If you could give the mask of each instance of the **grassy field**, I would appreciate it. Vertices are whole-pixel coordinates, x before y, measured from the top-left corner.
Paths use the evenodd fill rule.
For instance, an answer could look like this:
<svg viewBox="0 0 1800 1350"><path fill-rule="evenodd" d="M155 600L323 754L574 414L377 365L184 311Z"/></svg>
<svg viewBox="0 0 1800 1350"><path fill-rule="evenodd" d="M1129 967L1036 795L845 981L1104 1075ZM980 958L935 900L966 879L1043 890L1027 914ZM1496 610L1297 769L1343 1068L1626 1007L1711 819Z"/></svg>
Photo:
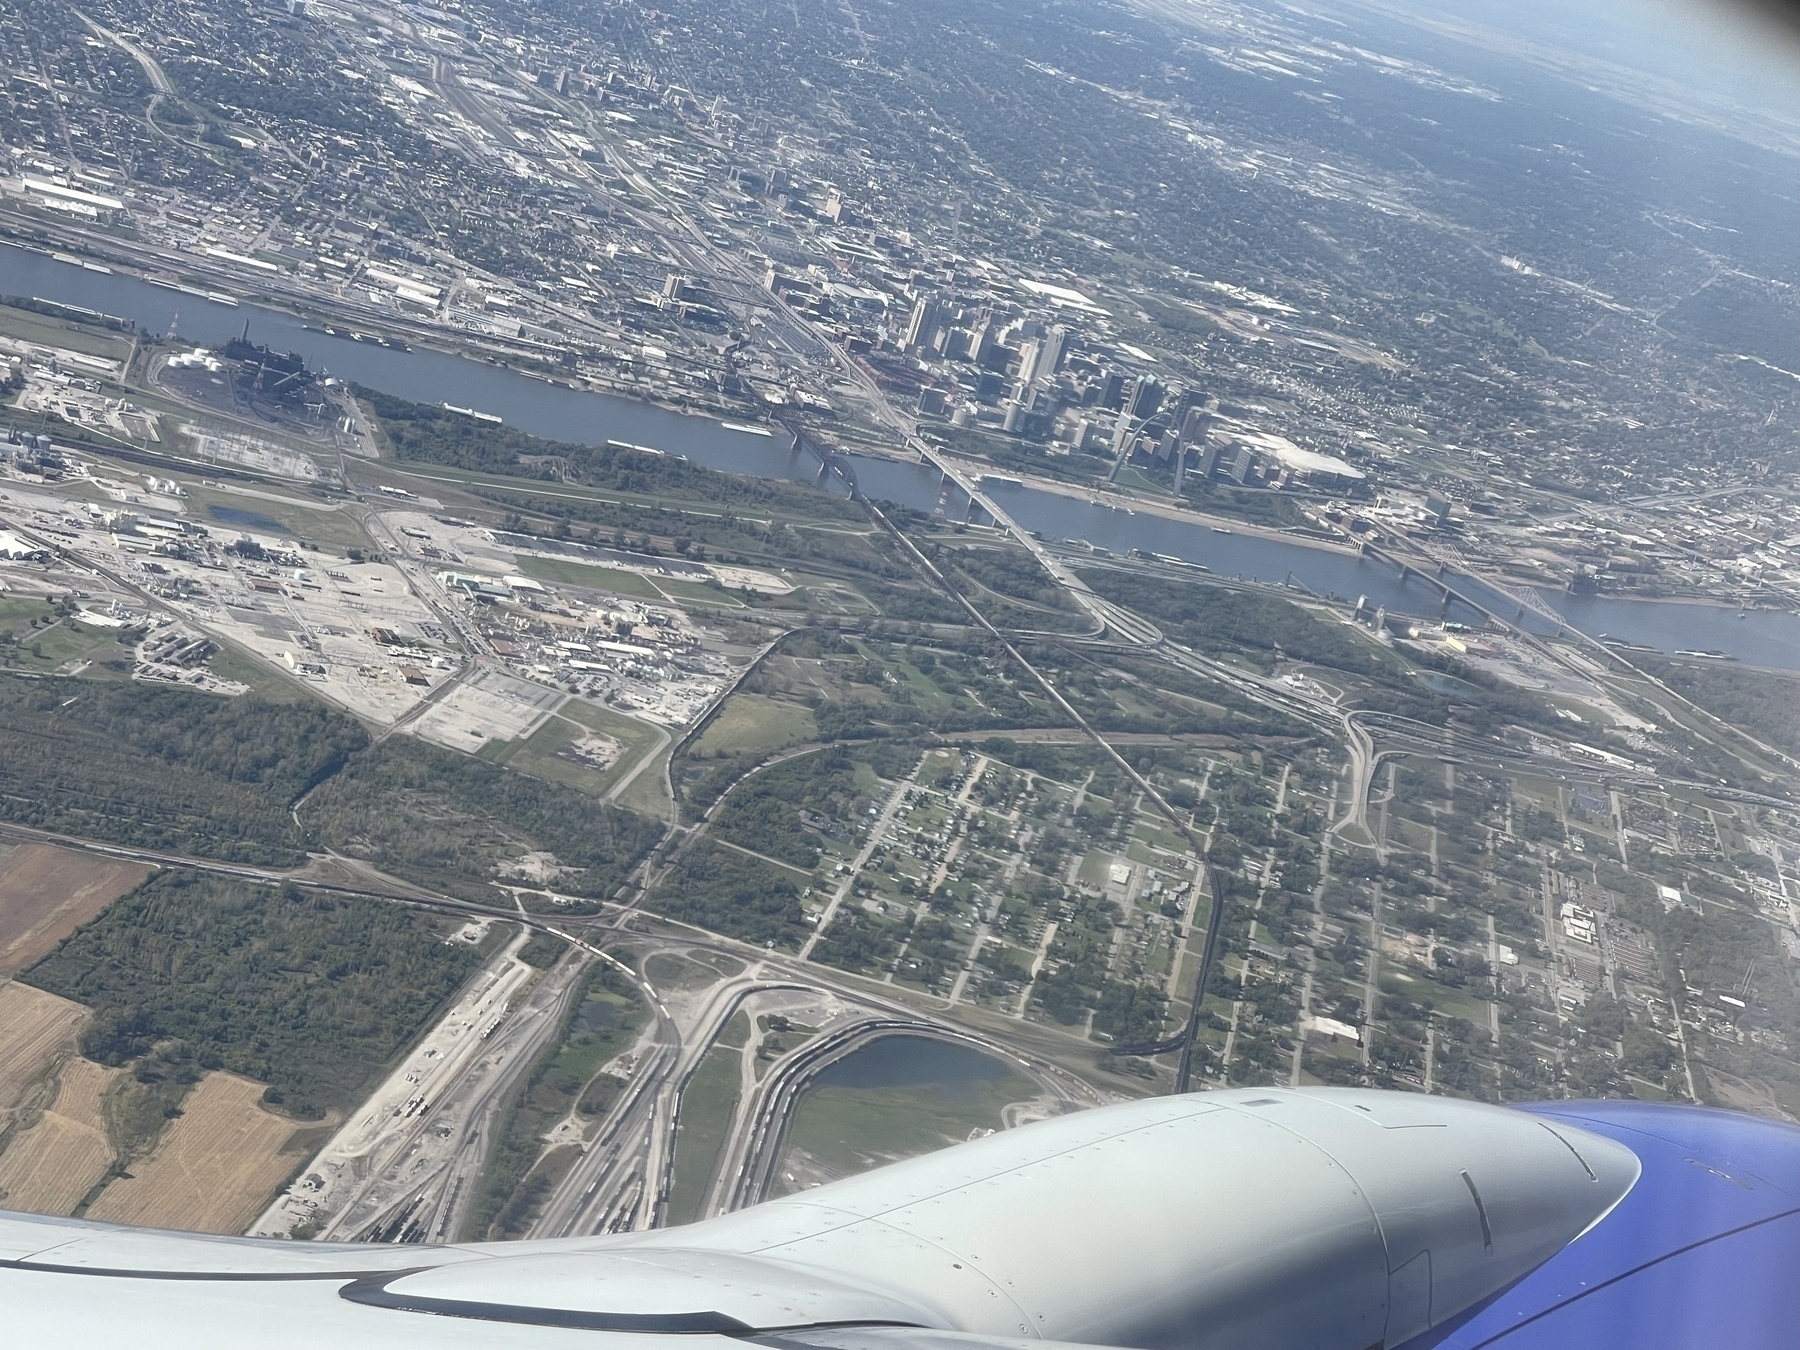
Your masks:
<svg viewBox="0 0 1800 1350"><path fill-rule="evenodd" d="M109 1140L101 1102L120 1070L106 1068L77 1057L64 1066L54 1104L27 1129L13 1139L0 1158L0 1206L14 1210L64 1216L72 1214L91 1191L104 1177L115 1156Z"/></svg>
<svg viewBox="0 0 1800 1350"><path fill-rule="evenodd" d="M932 1058L955 1059L943 1072L901 1073L895 1086L859 1085L854 1070L844 1075L853 1081L826 1082L835 1071L850 1069L858 1056L839 1062L801 1096L793 1113L776 1170L775 1194L788 1193L818 1182L853 1175L893 1161L926 1153L968 1139L975 1132L1002 1128L1002 1111L1010 1103L1036 1097L1037 1085L1003 1063L967 1050L968 1063L949 1046L931 1052Z"/></svg>
<svg viewBox="0 0 1800 1350"><path fill-rule="evenodd" d="M709 724L694 747L693 754L703 757L710 754L770 751L812 740L818 736L817 723L811 710L801 705L751 693L739 693L729 698Z"/></svg>
<svg viewBox="0 0 1800 1350"><path fill-rule="evenodd" d="M26 1092L49 1072L57 1058L74 1047L76 1033L87 1020L90 1010L80 1004L16 982L0 983L0 1113L14 1106Z"/></svg>
<svg viewBox="0 0 1800 1350"><path fill-rule="evenodd" d="M0 633L10 634L16 638L29 634L34 619L55 617L55 605L41 598L21 596L0 596Z"/></svg>
<svg viewBox="0 0 1800 1350"><path fill-rule="evenodd" d="M709 583L683 581L657 577L654 584L671 600L680 603L693 603L745 609L744 603L715 584Z"/></svg>
<svg viewBox="0 0 1800 1350"><path fill-rule="evenodd" d="M129 356L132 345L130 338L111 335L51 316L0 304L0 334L26 341L104 357L124 362Z"/></svg>
<svg viewBox="0 0 1800 1350"><path fill-rule="evenodd" d="M127 662L122 674L129 671L129 653L116 641L115 630L88 626L66 618L48 625L33 625L33 618L54 617L54 610L37 598L9 598L0 600L0 632L6 639L0 647L0 666L38 673L56 672L71 664L114 656Z"/></svg>
<svg viewBox="0 0 1800 1350"><path fill-rule="evenodd" d="M666 600L681 604L691 603L743 609L743 603L715 584L650 576L623 568L522 554L517 560L521 573L539 581L596 590L658 602Z"/></svg>
<svg viewBox="0 0 1800 1350"><path fill-rule="evenodd" d="M688 1084L681 1101L679 1133L666 1222L671 1226L695 1222L716 1166L739 1094L741 1056L738 1050L727 1047L710 1051Z"/></svg>
<svg viewBox="0 0 1800 1350"><path fill-rule="evenodd" d="M251 512L279 522L297 539L304 539L339 553L348 548L368 548L369 542L356 519L347 512L324 503L316 505L276 492L266 496L217 490L198 486L190 481L188 485L187 511L191 518L213 530L234 537L235 526L212 516L208 508L216 506L228 511Z"/></svg>
<svg viewBox="0 0 1800 1350"><path fill-rule="evenodd" d="M608 790L660 739L657 728L583 700L572 699L528 737L499 746L489 757L509 767L598 796ZM607 738L619 743L621 753L604 771L557 753L589 736Z"/></svg>
<svg viewBox="0 0 1800 1350"><path fill-rule="evenodd" d="M630 755L621 745L610 767L602 769L559 753L588 741L600 740L592 730L568 719L554 715L545 720L530 736L510 742L496 742L482 748L482 757L595 796L604 792L619 775Z"/></svg>
<svg viewBox="0 0 1800 1350"><path fill-rule="evenodd" d="M267 1111L259 1104L266 1085L234 1075L215 1071L206 1075L183 1103L182 1113L171 1125L153 1155L107 1186L86 1213L98 1221L223 1233L241 1233L302 1159L284 1148L297 1129L295 1122Z"/></svg>
<svg viewBox="0 0 1800 1350"><path fill-rule="evenodd" d="M717 1038L717 1045L741 1049L748 1043L752 1030L749 1014L739 1011Z"/></svg>
<svg viewBox="0 0 1800 1350"><path fill-rule="evenodd" d="M635 773L628 786L622 789L616 801L617 805L651 819L667 820L672 806L666 782L666 764L671 748L666 745L652 753L640 772Z"/></svg>
<svg viewBox="0 0 1800 1350"><path fill-rule="evenodd" d="M664 992L684 992L708 987L719 979L717 971L708 965L671 954L660 953L649 958L644 967L644 977L654 988Z"/></svg>
<svg viewBox="0 0 1800 1350"><path fill-rule="evenodd" d="M37 961L82 924L99 914L108 904L144 881L151 868L41 844L24 844L0 860L0 976L9 975Z"/></svg>
<svg viewBox="0 0 1800 1350"><path fill-rule="evenodd" d="M613 594L659 601L666 597L646 576L628 570L529 555L522 555L517 560L521 574L536 580L603 591Z"/></svg>
<svg viewBox="0 0 1800 1350"><path fill-rule="evenodd" d="M1410 977L1409 981L1396 979L1397 987L1389 992L1396 992L1415 1002L1428 1005L1441 1014L1463 1018L1484 1029L1488 1026L1489 1003L1463 990L1454 988L1412 972L1406 972Z"/></svg>
<svg viewBox="0 0 1800 1350"><path fill-rule="evenodd" d="M298 679L290 678L272 666L246 653L227 642L221 642L219 651L207 661L208 668L218 677L246 684L260 698L283 703L297 703L310 700L315 696Z"/></svg>

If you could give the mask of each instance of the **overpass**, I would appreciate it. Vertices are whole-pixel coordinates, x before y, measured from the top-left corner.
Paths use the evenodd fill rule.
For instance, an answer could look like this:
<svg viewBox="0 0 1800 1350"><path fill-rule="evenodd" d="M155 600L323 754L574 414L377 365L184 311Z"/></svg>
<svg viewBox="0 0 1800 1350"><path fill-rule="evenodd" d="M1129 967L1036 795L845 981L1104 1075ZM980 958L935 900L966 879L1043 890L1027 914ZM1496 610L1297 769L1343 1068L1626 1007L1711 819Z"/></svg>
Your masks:
<svg viewBox="0 0 1800 1350"><path fill-rule="evenodd" d="M1162 633L1146 620L1125 611L1098 595L1067 563L1052 552L1033 533L1020 526L981 488L979 478L909 434L907 443L918 452L920 461L939 470L945 480L953 483L1000 528L1009 533L1032 554L1038 563L1096 622L1132 645L1154 645L1162 641Z"/></svg>

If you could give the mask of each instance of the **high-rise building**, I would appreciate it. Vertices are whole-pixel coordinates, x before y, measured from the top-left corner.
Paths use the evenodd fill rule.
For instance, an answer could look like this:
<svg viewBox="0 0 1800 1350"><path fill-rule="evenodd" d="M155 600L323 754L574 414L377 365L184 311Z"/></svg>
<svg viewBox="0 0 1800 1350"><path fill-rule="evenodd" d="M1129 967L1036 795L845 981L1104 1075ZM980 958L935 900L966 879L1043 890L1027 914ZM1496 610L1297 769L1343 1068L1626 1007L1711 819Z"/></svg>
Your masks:
<svg viewBox="0 0 1800 1350"><path fill-rule="evenodd" d="M976 348L975 359L986 370L997 372L1004 371L1012 355L1012 349L1003 342L1003 330L991 321L985 325Z"/></svg>
<svg viewBox="0 0 1800 1350"><path fill-rule="evenodd" d="M1020 349L1020 364L1018 374L1019 382L1023 385L1028 385L1034 382L1041 344L1040 339L1029 339L1023 343Z"/></svg>
<svg viewBox="0 0 1800 1350"><path fill-rule="evenodd" d="M968 353L968 359L979 364L988 364L996 341L995 327L990 316L982 315L975 320L971 326Z"/></svg>
<svg viewBox="0 0 1800 1350"><path fill-rule="evenodd" d="M1180 439L1185 446L1194 447L1203 446L1209 438L1212 425L1218 409L1217 397L1208 397L1204 402L1189 406L1180 425Z"/></svg>
<svg viewBox="0 0 1800 1350"><path fill-rule="evenodd" d="M1067 331L1059 325L1047 329L1042 335L1028 339L1021 349L1020 382L1028 384L1036 384L1049 380L1055 373L1060 363Z"/></svg>
<svg viewBox="0 0 1800 1350"><path fill-rule="evenodd" d="M1209 478L1218 466L1221 454L1221 446L1209 436L1194 448L1195 459L1192 470L1203 480Z"/></svg>
<svg viewBox="0 0 1800 1350"><path fill-rule="evenodd" d="M1114 428L1111 445L1111 453L1116 457L1124 451L1130 439L1133 428L1133 418L1128 409L1122 409L1118 414Z"/></svg>
<svg viewBox="0 0 1800 1350"><path fill-rule="evenodd" d="M1135 380L1128 406L1132 416L1141 419L1147 418L1154 414L1160 406L1166 390L1164 385L1155 376L1142 376Z"/></svg>
<svg viewBox="0 0 1800 1350"><path fill-rule="evenodd" d="M1220 461L1220 469L1223 476L1241 487L1251 475L1257 464L1259 457L1256 451L1248 445L1239 443L1235 448L1229 461Z"/></svg>
<svg viewBox="0 0 1800 1350"><path fill-rule="evenodd" d="M910 316L905 336L905 345L910 351L928 347L942 323L942 307L936 296L922 294L916 301Z"/></svg>

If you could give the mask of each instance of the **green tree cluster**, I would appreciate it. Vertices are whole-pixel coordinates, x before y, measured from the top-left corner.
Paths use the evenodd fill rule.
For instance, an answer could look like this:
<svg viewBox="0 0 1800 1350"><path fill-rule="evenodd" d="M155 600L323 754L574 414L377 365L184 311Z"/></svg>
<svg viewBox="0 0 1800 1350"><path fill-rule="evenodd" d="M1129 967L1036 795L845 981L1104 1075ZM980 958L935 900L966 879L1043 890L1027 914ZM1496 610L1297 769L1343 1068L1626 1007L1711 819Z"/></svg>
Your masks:
<svg viewBox="0 0 1800 1350"><path fill-rule="evenodd" d="M292 802L334 774L369 740L356 720L311 703L277 704L254 698L223 699L189 690L71 679L0 677L0 818L16 823L146 848L254 864L288 866L304 861L304 846L290 813Z"/></svg>
<svg viewBox="0 0 1800 1350"><path fill-rule="evenodd" d="M566 786L534 778L482 759L458 754L408 737L392 737L353 759L307 800L301 814L310 838L412 880L467 898L491 901L495 898L490 882L503 875L520 853L547 851L567 870L554 883L561 892L597 899L610 895L662 833L655 823Z"/></svg>
<svg viewBox="0 0 1800 1350"><path fill-rule="evenodd" d="M166 1042L187 1047L202 1069L221 1068L269 1083L268 1101L306 1119L354 1106L483 959L484 951L446 940L444 921L388 902L322 895L181 869L160 872L81 928L22 977L27 983L92 1007L94 1016L82 1039L83 1053L103 1064L119 1065L156 1051L174 1063Z"/></svg>

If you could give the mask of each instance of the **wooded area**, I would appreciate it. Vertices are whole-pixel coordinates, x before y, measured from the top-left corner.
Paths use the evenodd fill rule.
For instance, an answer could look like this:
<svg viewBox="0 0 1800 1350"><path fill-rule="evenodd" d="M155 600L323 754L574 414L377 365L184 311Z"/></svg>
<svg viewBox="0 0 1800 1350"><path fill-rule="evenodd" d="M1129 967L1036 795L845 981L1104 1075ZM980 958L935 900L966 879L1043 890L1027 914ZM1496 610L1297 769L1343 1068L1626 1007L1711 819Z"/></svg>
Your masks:
<svg viewBox="0 0 1800 1350"><path fill-rule="evenodd" d="M308 838L424 885L467 898L490 902L498 899L490 881L512 873L513 862L525 852L550 852L563 869L553 884L564 893L597 898L610 895L641 856L661 838L660 826L631 812L601 802L580 791L406 737L393 737L349 761L340 773L311 796L300 811Z"/></svg>
<svg viewBox="0 0 1800 1350"><path fill-rule="evenodd" d="M332 1107L347 1111L365 1096L388 1063L425 1027L505 932L502 925L481 949L445 941L445 921L388 902L327 896L182 870L167 870L121 899L20 978L27 983L92 1007L95 1014L81 1041L85 1056L115 1066L157 1052L159 1062L182 1062L168 1041L189 1053L199 1071L222 1068L271 1084L266 1100L301 1118L316 1118Z"/></svg>
<svg viewBox="0 0 1800 1350"><path fill-rule="evenodd" d="M793 877L781 870L707 840L684 853L645 902L645 907L668 917L751 942L797 950L810 931Z"/></svg>
<svg viewBox="0 0 1800 1350"><path fill-rule="evenodd" d="M749 779L736 789L715 818L712 831L720 837L810 871L819 861L822 821L854 826L871 799L856 788L856 764L847 748L832 747L779 764Z"/></svg>
<svg viewBox="0 0 1800 1350"><path fill-rule="evenodd" d="M10 822L146 848L262 865L297 866L306 857L289 809L294 800L336 771L369 740L358 721L314 703L277 704L254 698L228 699L181 689L72 679L0 677L0 817Z"/></svg>
<svg viewBox="0 0 1800 1350"><path fill-rule="evenodd" d="M358 385L354 393L377 420L380 433L399 459L434 463L494 474L561 481L558 472L548 464L521 463L521 459L561 459L584 484L633 494L684 497L717 505L753 505L767 510L772 507L830 519L861 520L864 513L847 500L803 483L724 473L697 465L674 455L654 455L620 447L583 445L540 438L503 423L486 422L433 406L414 403Z"/></svg>
<svg viewBox="0 0 1800 1350"><path fill-rule="evenodd" d="M1800 754L1800 681L1790 674L1762 670L1729 663L1678 661L1635 652L1630 654L1634 663L1709 712L1745 732L1789 753Z"/></svg>

